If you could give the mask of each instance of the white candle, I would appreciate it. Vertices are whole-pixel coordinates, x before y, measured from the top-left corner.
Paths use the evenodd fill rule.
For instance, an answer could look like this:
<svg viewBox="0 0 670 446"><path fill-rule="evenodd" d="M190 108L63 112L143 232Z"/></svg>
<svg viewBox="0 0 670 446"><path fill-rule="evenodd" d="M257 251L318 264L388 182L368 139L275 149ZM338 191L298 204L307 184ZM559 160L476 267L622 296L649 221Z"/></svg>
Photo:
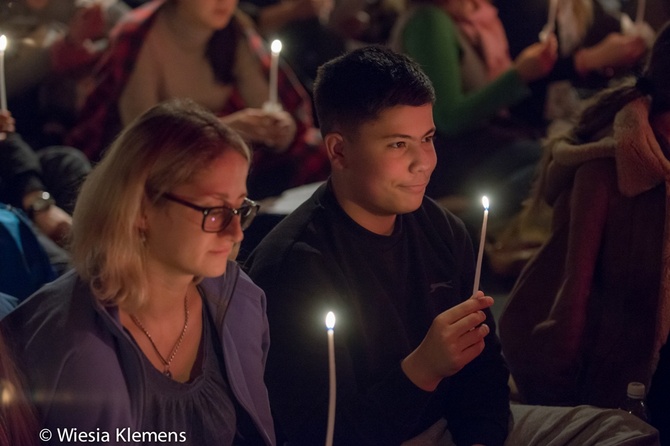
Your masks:
<svg viewBox="0 0 670 446"><path fill-rule="evenodd" d="M481 233L478 254L476 266L474 283L473 290L473 294L477 292L479 288L482 261L483 257L483 253L485 242L487 223L489 208L489 200L485 195L482 199L482 203L484 208L484 213Z"/></svg>
<svg viewBox="0 0 670 446"><path fill-rule="evenodd" d="M5 35L0 35L0 110L5 111L7 110L7 101L5 80L4 63L4 57L5 51L7 47L7 39Z"/></svg>
<svg viewBox="0 0 670 446"><path fill-rule="evenodd" d="M280 40L273 40L271 44L271 56L269 96L269 101L268 101L271 106L276 106L278 103L278 94L277 92L279 55L282 48L282 44Z"/></svg>
<svg viewBox="0 0 670 446"><path fill-rule="evenodd" d="M645 12L646 6L646 0L638 0L637 9L636 22L635 20L636 25L639 25L643 23L644 19Z"/></svg>
<svg viewBox="0 0 670 446"><path fill-rule="evenodd" d="M336 400L336 376L335 363L334 340L334 328L336 319L333 312L328 312L326 318L326 324L328 336L329 366L329 400L328 417L326 441L326 446L332 446L333 441Z"/></svg>
<svg viewBox="0 0 670 446"><path fill-rule="evenodd" d="M545 42L548 38L554 31L555 23L557 14L558 4L559 0L549 0L549 6L548 17L547 22L540 33L539 37L541 42Z"/></svg>

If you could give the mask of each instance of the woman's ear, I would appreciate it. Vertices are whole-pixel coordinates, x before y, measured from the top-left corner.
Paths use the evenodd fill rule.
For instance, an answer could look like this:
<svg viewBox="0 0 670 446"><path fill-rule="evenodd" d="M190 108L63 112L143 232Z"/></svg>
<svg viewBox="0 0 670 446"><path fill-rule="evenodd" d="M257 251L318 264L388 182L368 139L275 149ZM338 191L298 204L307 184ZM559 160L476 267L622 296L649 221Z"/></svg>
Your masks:
<svg viewBox="0 0 670 446"><path fill-rule="evenodd" d="M135 226L140 232L145 233L148 229L148 220L146 211L148 206L150 205L146 196L143 196L140 206L140 208L135 221Z"/></svg>
<svg viewBox="0 0 670 446"><path fill-rule="evenodd" d="M345 154L344 139L340 133L333 132L335 133L329 133L324 136L324 145L325 145L327 154L331 164L331 168L335 170L340 170L345 168L347 164L346 153Z"/></svg>

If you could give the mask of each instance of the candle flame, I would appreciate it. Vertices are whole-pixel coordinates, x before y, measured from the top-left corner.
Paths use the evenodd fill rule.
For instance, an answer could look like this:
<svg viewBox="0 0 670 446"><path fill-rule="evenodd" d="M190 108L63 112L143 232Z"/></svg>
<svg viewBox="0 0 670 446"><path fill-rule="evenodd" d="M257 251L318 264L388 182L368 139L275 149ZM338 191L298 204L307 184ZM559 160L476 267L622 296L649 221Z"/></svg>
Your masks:
<svg viewBox="0 0 670 446"><path fill-rule="evenodd" d="M0 35L0 51L5 51L7 47L7 39L5 35Z"/></svg>
<svg viewBox="0 0 670 446"><path fill-rule="evenodd" d="M334 313L331 311L329 312L328 312L325 320L327 329L329 330L333 330L335 325L336 318Z"/></svg>
<svg viewBox="0 0 670 446"><path fill-rule="evenodd" d="M272 41L271 45L271 49L272 53L277 54L278 54L281 52L282 48L282 44L280 40L276 39Z"/></svg>
<svg viewBox="0 0 670 446"><path fill-rule="evenodd" d="M489 199L485 196L483 196L482 199L482 204L485 210L489 210Z"/></svg>

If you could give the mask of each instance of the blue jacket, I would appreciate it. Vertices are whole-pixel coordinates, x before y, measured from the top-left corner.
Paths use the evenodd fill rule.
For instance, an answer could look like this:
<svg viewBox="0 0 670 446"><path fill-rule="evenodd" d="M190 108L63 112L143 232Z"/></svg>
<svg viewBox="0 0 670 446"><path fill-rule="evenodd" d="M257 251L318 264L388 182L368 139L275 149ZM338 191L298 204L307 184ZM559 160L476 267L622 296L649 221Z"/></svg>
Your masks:
<svg viewBox="0 0 670 446"><path fill-rule="evenodd" d="M105 308L94 297L88 285L72 271L42 288L1 321L2 327L12 343L19 362L23 367L34 402L39 411L42 424L53 432L52 443L58 445L57 429L70 428L99 435L108 432L111 438L109 444L114 444L116 428L128 428L132 431L141 431L144 402L144 364L139 350L120 324L117 307ZM200 285L220 338L230 387L241 407L248 413L266 445L275 445L275 437L268 396L263 377L269 342L265 295L234 262L228 262L226 275L203 280Z"/></svg>

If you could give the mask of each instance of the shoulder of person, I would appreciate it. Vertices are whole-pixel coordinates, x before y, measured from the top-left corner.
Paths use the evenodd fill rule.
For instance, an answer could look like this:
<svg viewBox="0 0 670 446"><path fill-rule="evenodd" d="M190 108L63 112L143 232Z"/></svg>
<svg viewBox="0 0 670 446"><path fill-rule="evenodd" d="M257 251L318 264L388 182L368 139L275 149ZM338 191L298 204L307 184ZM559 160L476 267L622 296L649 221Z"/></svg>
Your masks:
<svg viewBox="0 0 670 446"><path fill-rule="evenodd" d="M23 301L2 323L13 324L22 329L29 328L36 329L44 325L47 319L53 322L62 318L66 318L68 311L72 309L71 301L73 300L74 290L79 278L73 269L55 280L45 285Z"/></svg>
<svg viewBox="0 0 670 446"><path fill-rule="evenodd" d="M114 39L125 37L129 35L133 35L137 30L143 26L150 26L158 14L159 9L166 3L162 1L150 1L129 11L121 17L118 20L110 32L110 36Z"/></svg>
<svg viewBox="0 0 670 446"><path fill-rule="evenodd" d="M205 294L205 298L213 308L224 307L230 302L233 295L244 295L246 299L253 299L261 296L263 292L242 269L239 264L229 259L225 274L217 277L203 279L200 285Z"/></svg>
<svg viewBox="0 0 670 446"><path fill-rule="evenodd" d="M233 18L239 27L244 31L249 31L257 33L256 25L250 15L238 8L234 13Z"/></svg>
<svg viewBox="0 0 670 446"><path fill-rule="evenodd" d="M70 270L54 281L45 285L24 301L1 322L17 346L21 345L26 355L36 354L54 357L59 354L64 356L75 354L80 351L94 351L106 345L112 336L121 334L120 328L115 334L112 327L115 323L113 318L94 296L89 283L81 279L75 270ZM107 319L102 322L101 317Z"/></svg>
<svg viewBox="0 0 670 446"><path fill-rule="evenodd" d="M102 326L96 316L95 304L87 283L81 280L74 270L66 273L55 281L44 286L20 305L2 321L2 328L36 391L51 395L59 389L80 385L87 386L97 385L96 390L100 390L112 382L120 384L124 381L118 365L115 351L109 347L113 342L111 333ZM49 405L57 402L44 400L43 405Z"/></svg>
<svg viewBox="0 0 670 446"><path fill-rule="evenodd" d="M310 259L320 256L323 251L324 240L332 239L333 235L328 222L332 223L328 216L328 212L324 207L321 201L325 186L321 186L314 194L278 223L270 233L266 235L250 256L245 263L244 268L256 282L269 280L268 274L273 275L278 274L282 271L290 270L295 265L304 265Z"/></svg>
<svg viewBox="0 0 670 446"><path fill-rule="evenodd" d="M453 26L453 20L447 12L441 8L432 4L426 3L424 4L420 4L414 7L410 11L412 17L424 21L428 21L432 23L438 23L442 25L449 24L447 25Z"/></svg>

